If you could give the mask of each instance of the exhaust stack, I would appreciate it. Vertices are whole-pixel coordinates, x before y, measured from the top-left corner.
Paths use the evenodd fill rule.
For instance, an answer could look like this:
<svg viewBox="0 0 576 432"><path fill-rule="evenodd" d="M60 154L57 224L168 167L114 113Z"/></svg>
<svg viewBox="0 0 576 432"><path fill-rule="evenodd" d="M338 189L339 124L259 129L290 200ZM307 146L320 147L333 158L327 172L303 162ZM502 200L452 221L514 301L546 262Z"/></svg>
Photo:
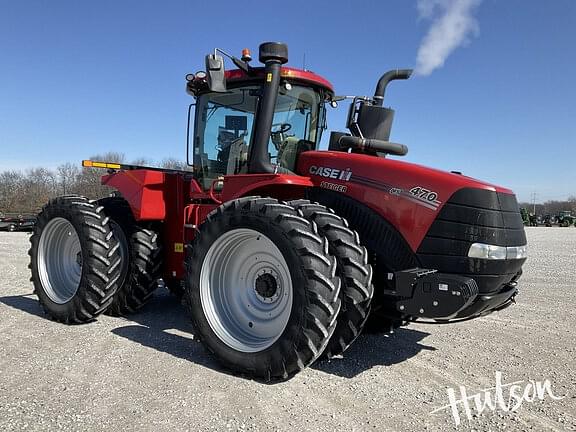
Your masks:
<svg viewBox="0 0 576 432"><path fill-rule="evenodd" d="M277 171L283 171L278 167L273 165L269 162L268 151L268 143L270 136L277 96L281 75L281 65L288 61L288 48L285 44L274 42L267 42L261 44L259 48L259 61L265 65L264 71L265 79L261 101L257 110L254 134L249 162L249 173L271 173Z"/></svg>
<svg viewBox="0 0 576 432"><path fill-rule="evenodd" d="M394 116L394 110L383 107L384 96L387 85L394 80L407 79L412 75L413 69L394 69L383 74L378 81L374 95L372 99L360 97L356 97L352 103L348 115L347 126L354 138L358 138L361 140L341 140L336 136L334 146L337 147L346 142L351 146L363 152L370 153L380 152L389 154L404 155L408 152L405 146L398 147L397 144L389 143L390 134Z"/></svg>
<svg viewBox="0 0 576 432"><path fill-rule="evenodd" d="M408 79L412 75L413 69L395 69L387 72L382 75L377 84L373 99L374 99L373 106L382 106L384 98L386 88L390 81L403 79L402 80Z"/></svg>

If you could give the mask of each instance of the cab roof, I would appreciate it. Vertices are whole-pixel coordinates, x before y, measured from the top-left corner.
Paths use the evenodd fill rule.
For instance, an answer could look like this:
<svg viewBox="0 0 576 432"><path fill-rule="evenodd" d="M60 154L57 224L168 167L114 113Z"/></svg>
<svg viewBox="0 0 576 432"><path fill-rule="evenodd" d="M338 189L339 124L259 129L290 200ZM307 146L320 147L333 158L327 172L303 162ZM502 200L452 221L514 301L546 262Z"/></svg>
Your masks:
<svg viewBox="0 0 576 432"><path fill-rule="evenodd" d="M334 95L334 90L332 84L322 77L310 71L287 67L281 67L281 78L288 78L297 82L300 82L320 87L332 95ZM264 68L254 68L255 75L249 75L240 69L230 70L225 72L226 80L231 82L259 80L264 78Z"/></svg>

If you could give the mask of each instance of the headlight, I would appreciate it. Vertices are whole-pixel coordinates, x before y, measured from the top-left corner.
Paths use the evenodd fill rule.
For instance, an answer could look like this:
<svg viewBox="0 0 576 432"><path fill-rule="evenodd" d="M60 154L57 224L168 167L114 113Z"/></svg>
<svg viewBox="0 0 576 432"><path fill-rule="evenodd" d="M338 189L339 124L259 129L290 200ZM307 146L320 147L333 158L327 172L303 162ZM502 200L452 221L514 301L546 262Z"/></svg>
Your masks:
<svg viewBox="0 0 576 432"><path fill-rule="evenodd" d="M507 247L507 259L518 259L527 258L527 247L528 246L524 245L523 246L519 246Z"/></svg>
<svg viewBox="0 0 576 432"><path fill-rule="evenodd" d="M494 260L519 259L527 258L527 245L519 246L511 246L507 247L503 246L490 245L481 243L475 243L470 246L468 257Z"/></svg>
<svg viewBox="0 0 576 432"><path fill-rule="evenodd" d="M477 258L499 260L505 260L507 253L507 248L502 246L498 246L485 244L481 243L475 243L471 245L468 254L468 256L472 258Z"/></svg>

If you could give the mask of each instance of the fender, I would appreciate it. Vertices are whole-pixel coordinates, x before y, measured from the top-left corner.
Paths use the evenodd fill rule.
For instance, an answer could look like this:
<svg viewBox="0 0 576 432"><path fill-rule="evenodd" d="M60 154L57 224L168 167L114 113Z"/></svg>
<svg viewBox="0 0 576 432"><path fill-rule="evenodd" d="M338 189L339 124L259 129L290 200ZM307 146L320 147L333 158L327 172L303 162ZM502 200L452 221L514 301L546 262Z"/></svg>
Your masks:
<svg viewBox="0 0 576 432"><path fill-rule="evenodd" d="M221 198L224 202L244 196L255 195L269 196L279 199L295 199L304 197L307 189L313 187L314 185L310 178L304 176L285 174L241 174L243 175L224 176L224 186L222 190Z"/></svg>
<svg viewBox="0 0 576 432"><path fill-rule="evenodd" d="M101 181L103 185L112 187L119 191L129 204L136 220L164 220L166 216L166 207L165 198L167 190L166 173L160 171L141 169L136 170L123 170L107 175L103 176Z"/></svg>
<svg viewBox="0 0 576 432"><path fill-rule="evenodd" d="M340 216L347 220L351 228L358 232L362 243L370 253L370 260L378 267L377 273L381 273L385 263L386 271L396 271L419 266L418 258L401 234L393 225L371 208L353 198L340 193L315 187L308 190L306 197L312 201L322 204L333 210Z"/></svg>

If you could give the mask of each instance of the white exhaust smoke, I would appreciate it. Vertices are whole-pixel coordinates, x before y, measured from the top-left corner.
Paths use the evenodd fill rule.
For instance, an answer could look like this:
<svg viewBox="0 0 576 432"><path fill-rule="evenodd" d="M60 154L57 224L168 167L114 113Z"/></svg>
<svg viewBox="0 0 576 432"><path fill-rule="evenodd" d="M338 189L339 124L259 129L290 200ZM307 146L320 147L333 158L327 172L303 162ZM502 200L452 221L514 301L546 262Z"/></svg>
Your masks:
<svg viewBox="0 0 576 432"><path fill-rule="evenodd" d="M417 55L415 74L423 76L428 75L436 69L443 66L448 56L458 47L465 44L469 41L469 36L476 36L479 31L478 23L473 16L474 9L480 4L481 0L418 0L417 7L420 18L432 21L431 27L421 43Z"/></svg>

